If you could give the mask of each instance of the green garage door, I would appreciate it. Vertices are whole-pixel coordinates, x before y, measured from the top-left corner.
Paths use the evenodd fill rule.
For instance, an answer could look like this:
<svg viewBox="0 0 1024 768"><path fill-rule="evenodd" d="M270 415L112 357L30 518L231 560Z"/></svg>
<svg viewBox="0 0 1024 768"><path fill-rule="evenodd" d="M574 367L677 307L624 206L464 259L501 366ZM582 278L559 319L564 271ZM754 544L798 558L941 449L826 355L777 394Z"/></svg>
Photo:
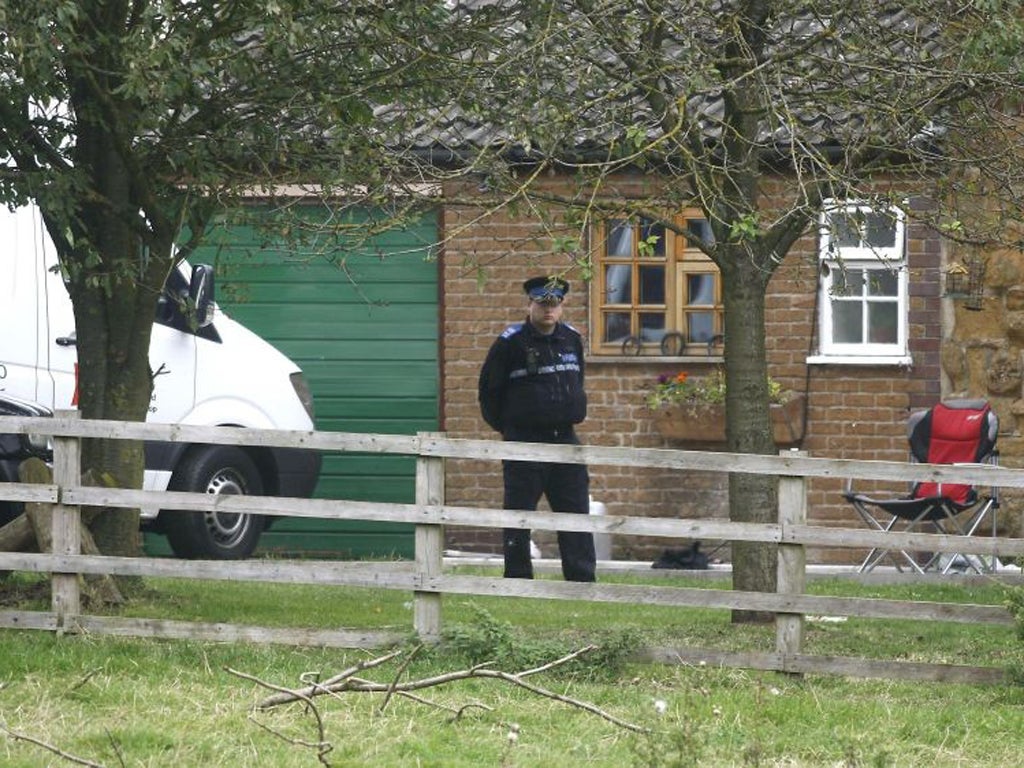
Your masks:
<svg viewBox="0 0 1024 768"><path fill-rule="evenodd" d="M214 231L211 239L190 261L215 264L218 302L226 312L280 349L304 370L315 400L317 430L401 434L439 429L439 363L438 264L433 257L437 236L437 213L426 213L410 223L378 233L381 217L367 212L345 214L343 228L356 235L342 236L333 218L330 235L317 226L328 220L322 205L302 212L311 224L298 245L251 226L224 226ZM292 518L277 521L260 542L262 552L351 557L412 557L413 551L412 525L355 521L342 522ZM326 453L316 496L322 498L408 503L415 500L415 462L412 457Z"/></svg>

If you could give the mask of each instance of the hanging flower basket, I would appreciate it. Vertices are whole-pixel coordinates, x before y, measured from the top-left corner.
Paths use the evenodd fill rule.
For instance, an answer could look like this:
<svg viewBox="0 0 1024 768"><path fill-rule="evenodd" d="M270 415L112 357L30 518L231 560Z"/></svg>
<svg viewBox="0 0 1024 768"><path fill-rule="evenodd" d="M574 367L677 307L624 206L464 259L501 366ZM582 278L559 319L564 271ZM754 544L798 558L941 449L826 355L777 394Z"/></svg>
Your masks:
<svg viewBox="0 0 1024 768"><path fill-rule="evenodd" d="M725 443L725 403L699 403L675 403L659 407L654 412L654 422L658 431L664 438L677 441L701 443ZM792 394L785 402L771 405L770 410L775 445L783 446L795 444L804 436L804 395Z"/></svg>

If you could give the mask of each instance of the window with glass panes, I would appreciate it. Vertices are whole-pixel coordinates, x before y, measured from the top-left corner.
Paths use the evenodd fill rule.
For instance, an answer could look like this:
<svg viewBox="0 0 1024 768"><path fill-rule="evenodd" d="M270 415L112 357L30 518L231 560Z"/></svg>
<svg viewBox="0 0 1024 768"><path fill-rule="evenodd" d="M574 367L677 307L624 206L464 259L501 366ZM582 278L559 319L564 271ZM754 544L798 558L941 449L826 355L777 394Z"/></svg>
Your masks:
<svg viewBox="0 0 1024 768"><path fill-rule="evenodd" d="M647 218L610 218L596 227L595 252L595 278L592 282L592 354L683 355L722 354L723 316L720 275L714 264L690 239ZM674 222L681 230L709 243L714 241L708 223L695 213L684 213Z"/></svg>
<svg viewBox="0 0 1024 768"><path fill-rule="evenodd" d="M907 347L907 272L905 254L904 215L896 208L880 210L866 205L831 201L826 207L821 218L821 353L826 356L849 357L905 356Z"/></svg>

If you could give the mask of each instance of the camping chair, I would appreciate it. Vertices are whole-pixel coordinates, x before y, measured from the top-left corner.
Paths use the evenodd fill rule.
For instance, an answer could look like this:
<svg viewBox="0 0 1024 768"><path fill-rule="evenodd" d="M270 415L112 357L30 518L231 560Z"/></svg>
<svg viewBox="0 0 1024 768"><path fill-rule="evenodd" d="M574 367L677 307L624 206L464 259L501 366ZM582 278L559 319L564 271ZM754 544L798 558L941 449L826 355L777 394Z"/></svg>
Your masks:
<svg viewBox="0 0 1024 768"><path fill-rule="evenodd" d="M843 495L870 527L883 531L901 530L908 531L926 525L937 533L973 536L986 518L991 514L992 536L996 535L996 511L999 505L998 490L993 487L985 494L968 485L928 482L913 483L908 496L893 498L879 498L855 493L849 480ZM999 421L985 400L959 399L942 402L930 409L912 414L908 421L907 432L912 462L936 464L998 463L998 455L995 447ZM997 564L995 556L988 562L978 556L934 553L923 566L906 551L875 547L860 565L860 572L870 571L888 555L892 558L898 571L906 564L919 573L935 569L947 574L953 568L971 569L979 573L994 570Z"/></svg>

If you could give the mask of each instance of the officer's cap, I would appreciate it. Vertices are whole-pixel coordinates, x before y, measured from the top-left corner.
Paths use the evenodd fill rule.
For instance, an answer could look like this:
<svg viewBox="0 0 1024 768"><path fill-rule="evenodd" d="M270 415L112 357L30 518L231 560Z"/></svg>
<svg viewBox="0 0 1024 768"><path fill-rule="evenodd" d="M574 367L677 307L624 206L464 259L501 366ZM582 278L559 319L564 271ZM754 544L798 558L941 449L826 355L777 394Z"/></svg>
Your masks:
<svg viewBox="0 0 1024 768"><path fill-rule="evenodd" d="M554 300L560 303L569 291L569 282L559 277L542 275L531 278L523 283L524 291L532 301Z"/></svg>

